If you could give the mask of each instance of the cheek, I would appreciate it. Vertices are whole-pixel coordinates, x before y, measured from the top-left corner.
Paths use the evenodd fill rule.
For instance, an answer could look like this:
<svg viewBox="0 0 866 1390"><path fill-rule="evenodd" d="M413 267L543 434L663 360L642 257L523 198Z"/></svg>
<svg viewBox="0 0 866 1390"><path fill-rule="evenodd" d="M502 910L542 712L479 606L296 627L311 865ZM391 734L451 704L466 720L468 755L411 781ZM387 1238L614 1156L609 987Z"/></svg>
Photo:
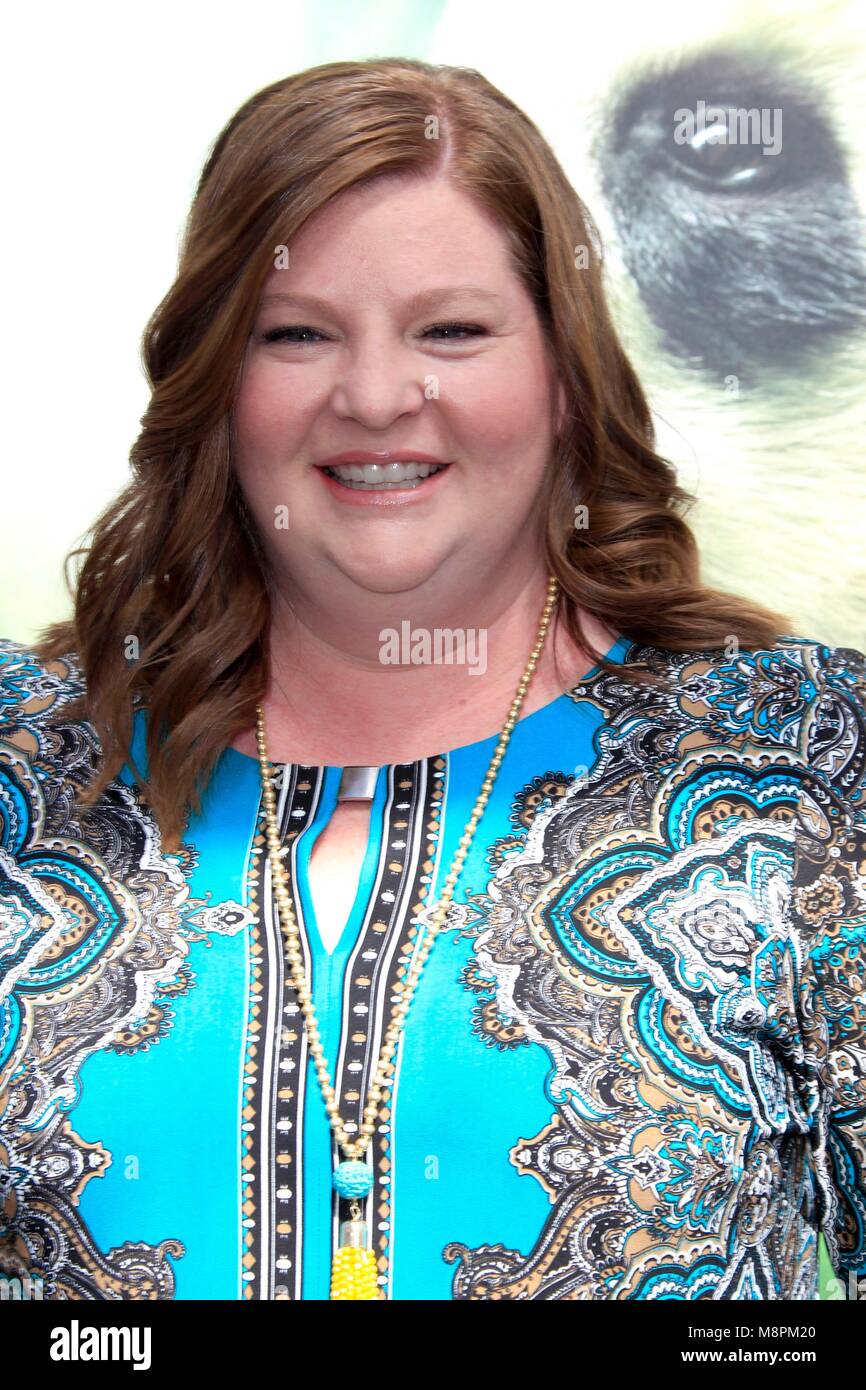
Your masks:
<svg viewBox="0 0 866 1390"><path fill-rule="evenodd" d="M241 466L251 465L255 458L291 458L295 444L303 428L303 420L298 408L299 393L293 387L285 372L254 366L247 370L241 383L233 414L235 439Z"/></svg>
<svg viewBox="0 0 866 1390"><path fill-rule="evenodd" d="M544 372L524 356L506 365L490 362L490 369L457 383L449 390L449 383L443 383L442 397L446 404L450 399L464 441L470 439L480 455L494 453L503 461L513 457L518 458L525 464L535 461L542 463L548 456L553 435L550 387Z"/></svg>
<svg viewBox="0 0 866 1390"><path fill-rule="evenodd" d="M286 421L286 393L275 391L272 384L262 372L248 372L242 381L233 410L233 466L241 490L252 513L262 530L266 535L266 520L272 516L272 509L278 499L280 471L278 465L281 458L291 457L291 442Z"/></svg>

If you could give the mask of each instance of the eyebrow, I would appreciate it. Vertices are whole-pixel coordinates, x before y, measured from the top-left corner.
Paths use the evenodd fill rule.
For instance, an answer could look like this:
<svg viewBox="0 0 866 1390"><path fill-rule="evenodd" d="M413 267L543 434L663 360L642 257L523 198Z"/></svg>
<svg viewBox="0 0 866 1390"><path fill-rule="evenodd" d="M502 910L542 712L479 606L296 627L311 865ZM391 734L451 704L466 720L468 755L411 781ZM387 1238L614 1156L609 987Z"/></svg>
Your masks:
<svg viewBox="0 0 866 1390"><path fill-rule="evenodd" d="M402 308L411 313L423 312L446 300L465 299L484 300L497 307L501 307L503 302L500 296L482 287L464 285L442 287L414 293L403 301ZM275 292L263 296L259 302L262 308L272 304L292 305L326 313L333 311L334 306L318 296L283 292Z"/></svg>

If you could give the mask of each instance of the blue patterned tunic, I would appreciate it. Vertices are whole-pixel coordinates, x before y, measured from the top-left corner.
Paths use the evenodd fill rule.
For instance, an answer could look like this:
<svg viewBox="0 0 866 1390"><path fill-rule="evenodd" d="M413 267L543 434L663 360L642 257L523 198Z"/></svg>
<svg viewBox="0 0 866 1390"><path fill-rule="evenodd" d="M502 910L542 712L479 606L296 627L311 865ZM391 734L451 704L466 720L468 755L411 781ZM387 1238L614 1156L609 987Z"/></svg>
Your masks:
<svg viewBox="0 0 866 1390"><path fill-rule="evenodd" d="M518 723L415 998L369 1155L376 1181L366 1206L384 1299L783 1299L816 1297L818 1231L841 1280L866 1272L866 660L861 652L786 635L769 650L677 654L621 638L609 654L620 665L648 659L666 682L654 691L598 670ZM73 801L100 756L93 728L62 713L83 682L74 654L42 666L22 644L0 643L0 1272L43 1277L45 1299L325 1299L341 1210L331 1190L332 1140L283 953L267 863L258 761L225 749L177 855L169 855L128 765L91 810ZM421 761L380 767L355 905L331 952L318 932L307 880L311 848L335 808L340 767L277 766L277 807L306 966L342 1116L358 1123L399 980L410 966L468 820L497 739L491 737ZM143 768L146 710L137 708L133 752Z"/></svg>

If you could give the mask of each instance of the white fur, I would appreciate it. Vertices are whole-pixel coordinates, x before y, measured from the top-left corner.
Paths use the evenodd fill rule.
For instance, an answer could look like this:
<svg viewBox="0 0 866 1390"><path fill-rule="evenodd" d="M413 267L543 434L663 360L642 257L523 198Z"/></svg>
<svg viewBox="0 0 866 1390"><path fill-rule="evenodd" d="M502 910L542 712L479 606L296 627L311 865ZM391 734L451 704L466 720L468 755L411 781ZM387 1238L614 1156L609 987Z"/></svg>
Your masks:
<svg viewBox="0 0 866 1390"><path fill-rule="evenodd" d="M759 379L747 363L742 363L743 387L738 397L727 393L724 379L667 350L620 253L616 224L602 194L591 144L623 86L657 60L675 60L732 41L764 61L769 74L780 61L821 96L848 161L848 180L862 211L866 208L866 160L862 132L866 118L866 33L859 4L770 3L701 5L625 3L573 7L558 0L535 0L531 6L475 4L454 0L446 7L428 54L429 60L475 67L525 109L546 136L599 227L605 247L607 289L618 331L647 391L656 421L658 451L675 463L682 483L700 498L687 517L701 545L704 582L757 599L789 615L793 633L837 644L866 648L866 464L863 457L866 428L866 332L853 330L787 369L763 363ZM837 235L834 219L819 204L814 207L815 240ZM707 334L724 335L725 324L707 321ZM784 43L784 56L770 54Z"/></svg>

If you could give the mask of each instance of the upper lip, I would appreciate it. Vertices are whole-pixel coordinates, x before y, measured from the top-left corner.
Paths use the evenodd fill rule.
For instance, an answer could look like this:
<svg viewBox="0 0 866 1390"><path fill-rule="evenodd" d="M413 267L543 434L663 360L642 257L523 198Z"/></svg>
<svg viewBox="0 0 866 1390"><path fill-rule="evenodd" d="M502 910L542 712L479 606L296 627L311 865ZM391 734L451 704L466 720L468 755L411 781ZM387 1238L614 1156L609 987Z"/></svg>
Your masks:
<svg viewBox="0 0 866 1390"><path fill-rule="evenodd" d="M393 462L416 462L437 465L445 465L448 461L419 450L400 450L375 452L360 450L349 450L315 462L317 467L333 467L346 464L387 464Z"/></svg>

